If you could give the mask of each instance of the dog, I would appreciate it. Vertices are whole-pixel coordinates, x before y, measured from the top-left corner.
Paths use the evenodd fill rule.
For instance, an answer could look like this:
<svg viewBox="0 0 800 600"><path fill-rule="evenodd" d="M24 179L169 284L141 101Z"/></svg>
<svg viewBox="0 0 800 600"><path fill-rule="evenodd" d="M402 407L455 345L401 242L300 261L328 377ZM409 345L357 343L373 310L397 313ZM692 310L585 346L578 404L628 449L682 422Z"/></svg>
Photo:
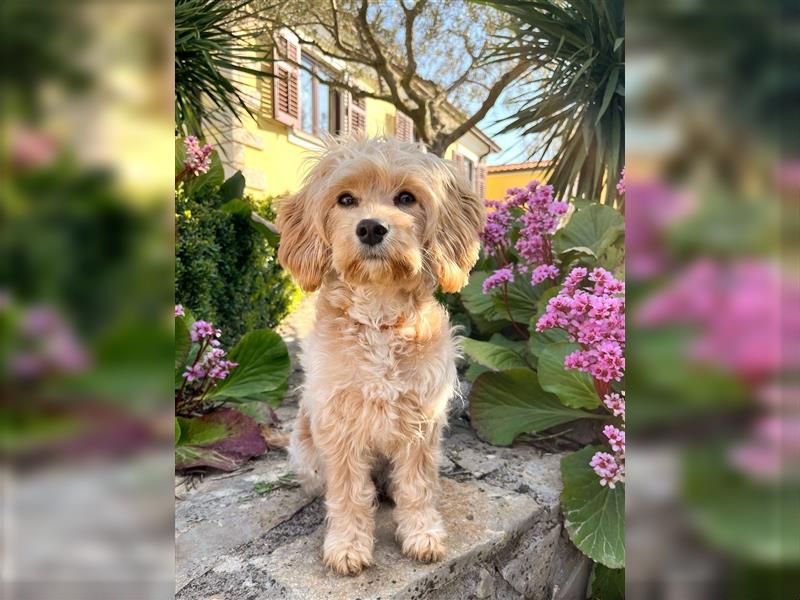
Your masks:
<svg viewBox="0 0 800 600"><path fill-rule="evenodd" d="M327 528L323 551L324 563L338 574L356 575L372 563L376 489L371 476L380 464L386 465L397 535L403 554L419 561L439 561L444 555L445 528L435 506L440 433L447 420L447 404L456 392L458 347L445 309L433 296L438 285L445 293L462 290L479 255L478 234L485 224L485 207L464 176L445 160L423 151L416 144L390 139L344 139L332 139L307 175L300 190L279 204L277 226L281 234L278 259L305 291L319 290L314 328L302 344L301 362L306 376L296 424L290 439L289 452L295 474L307 491L325 494Z"/></svg>

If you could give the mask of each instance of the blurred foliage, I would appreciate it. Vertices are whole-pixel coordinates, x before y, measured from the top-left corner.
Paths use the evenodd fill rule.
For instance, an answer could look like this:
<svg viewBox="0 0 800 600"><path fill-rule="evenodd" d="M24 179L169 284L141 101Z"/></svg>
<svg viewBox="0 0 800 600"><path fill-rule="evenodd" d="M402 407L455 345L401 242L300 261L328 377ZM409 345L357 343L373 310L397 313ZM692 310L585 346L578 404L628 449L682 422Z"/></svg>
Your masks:
<svg viewBox="0 0 800 600"><path fill-rule="evenodd" d="M211 167L208 173L181 184L176 194L175 287L175 302L188 308L196 318L212 322L223 331L223 344L232 345L247 332L255 329L275 327L288 310L299 292L277 261L275 248L249 216L253 210L270 222L275 220L275 214L270 200L257 201L249 197L239 198L245 185L240 173L223 182L219 158L214 152ZM239 179L239 185L233 185Z"/></svg>
<svg viewBox="0 0 800 600"><path fill-rule="evenodd" d="M557 196L573 195L592 200L600 198L605 185L605 203L622 202L615 189L624 161L625 85L624 0L569 0L562 2L545 2L525 0L483 0L486 4L510 13L518 19L515 34L518 44L511 45L499 54L505 58L525 61L539 69L536 81L520 99L525 103L505 127L504 131L517 130L540 137L539 151L542 157L552 158L547 176L547 182L553 185Z"/></svg>
<svg viewBox="0 0 800 600"><path fill-rule="evenodd" d="M70 315L70 320L80 333L91 337L105 331L109 324L135 318L156 316L169 299L170 291L159 284L170 270L168 261L158 259L153 247L160 242L153 235L161 217L160 208L132 206L118 190L110 173L102 170L79 167L70 157L63 157L42 169L17 171L5 184L6 199L0 206L0 220L3 224L0 239L0 282L11 287L19 302L36 302L48 298Z"/></svg>

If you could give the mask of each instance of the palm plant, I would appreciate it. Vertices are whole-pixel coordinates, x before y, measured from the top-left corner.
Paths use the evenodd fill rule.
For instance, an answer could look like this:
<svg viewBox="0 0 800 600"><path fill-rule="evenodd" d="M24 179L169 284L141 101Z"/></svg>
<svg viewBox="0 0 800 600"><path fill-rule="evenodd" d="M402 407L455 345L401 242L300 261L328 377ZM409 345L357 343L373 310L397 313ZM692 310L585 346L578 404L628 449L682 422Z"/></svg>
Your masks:
<svg viewBox="0 0 800 600"><path fill-rule="evenodd" d="M511 44L498 55L497 60L521 59L528 62L539 73L530 90L519 97L522 108L509 120L503 131L520 130L525 134L534 134L539 141L533 152L543 158L554 148L548 172L549 181L557 193L598 200L605 186L605 203L622 203L622 198L617 198L616 185L624 159L624 27L623 0L478 0L516 17L516 44Z"/></svg>
<svg viewBox="0 0 800 600"><path fill-rule="evenodd" d="M245 102L242 91L230 76L235 72L261 77L270 75L261 70L260 63L271 59L271 47L260 42L260 29L245 8L251 1L211 0L175 0L175 112L176 134L201 136L203 126L220 114L232 115L241 120L240 109L252 116L252 112Z"/></svg>

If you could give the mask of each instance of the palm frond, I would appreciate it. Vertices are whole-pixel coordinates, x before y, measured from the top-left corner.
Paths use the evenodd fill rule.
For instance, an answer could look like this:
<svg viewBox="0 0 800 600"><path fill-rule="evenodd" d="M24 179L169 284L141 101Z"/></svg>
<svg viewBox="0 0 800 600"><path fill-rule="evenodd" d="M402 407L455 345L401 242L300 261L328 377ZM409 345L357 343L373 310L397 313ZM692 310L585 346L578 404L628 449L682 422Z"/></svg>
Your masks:
<svg viewBox="0 0 800 600"><path fill-rule="evenodd" d="M540 140L531 157L545 158L551 148L556 148L547 174L558 195L598 200L605 189L604 202L621 204L622 199L617 197L616 184L624 159L624 27L623 0L565 0L560 2L535 0L474 0L516 16L517 44L504 46L496 60L525 60L542 72L542 76L520 99L522 107L505 124L503 132L515 130L538 135Z"/></svg>
<svg viewBox="0 0 800 600"><path fill-rule="evenodd" d="M236 72L257 77L272 76L261 69L261 63L271 61L271 46L261 42L260 29L253 18L245 9L250 0L175 0L175 114L176 134L203 136L203 129L221 115L231 115L241 122L242 111L251 116L251 110L246 103L240 85L229 78Z"/></svg>

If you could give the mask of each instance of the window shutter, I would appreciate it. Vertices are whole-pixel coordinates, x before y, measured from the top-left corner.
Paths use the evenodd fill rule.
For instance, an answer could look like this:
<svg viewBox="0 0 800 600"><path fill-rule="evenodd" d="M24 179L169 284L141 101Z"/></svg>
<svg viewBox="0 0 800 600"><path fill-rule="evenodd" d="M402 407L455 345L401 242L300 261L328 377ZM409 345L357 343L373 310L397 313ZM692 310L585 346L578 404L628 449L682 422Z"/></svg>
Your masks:
<svg viewBox="0 0 800 600"><path fill-rule="evenodd" d="M402 141L409 142L413 142L413 121L407 116L399 111L396 111L395 120L395 133L397 138Z"/></svg>
<svg viewBox="0 0 800 600"><path fill-rule="evenodd" d="M485 164L478 164L476 170L477 170L476 177L476 191L480 200L486 200L486 189L487 167Z"/></svg>
<svg viewBox="0 0 800 600"><path fill-rule="evenodd" d="M366 103L364 98L357 99L352 97L348 92L348 117L347 121L349 134L364 135L366 132Z"/></svg>
<svg viewBox="0 0 800 600"><path fill-rule="evenodd" d="M463 155L457 153L453 153L453 159L455 163L457 170L461 173L467 178L468 178L467 166L465 161Z"/></svg>
<svg viewBox="0 0 800 600"><path fill-rule="evenodd" d="M274 118L280 122L293 127L300 126L299 68L294 63L300 64L300 48L298 38L288 31L282 31L278 36L274 56L273 103Z"/></svg>

